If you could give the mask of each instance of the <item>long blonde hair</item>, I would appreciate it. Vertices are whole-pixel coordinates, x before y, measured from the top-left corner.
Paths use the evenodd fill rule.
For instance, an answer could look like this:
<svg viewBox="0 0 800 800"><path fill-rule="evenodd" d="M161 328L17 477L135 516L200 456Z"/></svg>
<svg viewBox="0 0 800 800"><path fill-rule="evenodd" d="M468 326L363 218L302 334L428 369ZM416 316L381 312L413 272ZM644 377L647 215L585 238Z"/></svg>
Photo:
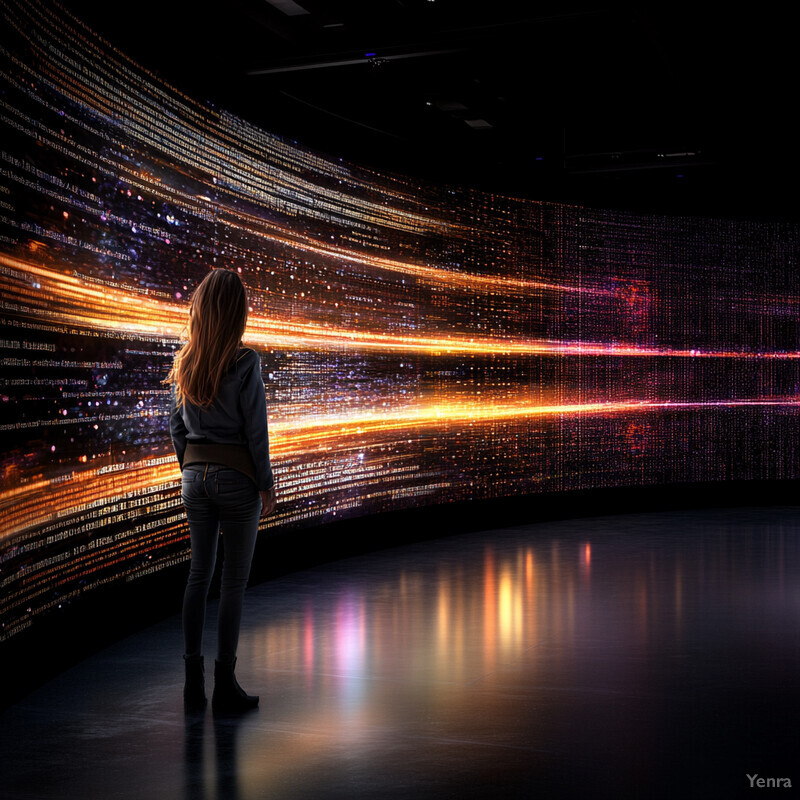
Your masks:
<svg viewBox="0 0 800 800"><path fill-rule="evenodd" d="M188 341L175 356L172 368L164 383L175 383L177 403L181 405L188 400L191 404L206 408L212 405L224 376L239 349L246 325L248 314L248 304L245 289L238 275L227 269L215 269L206 276L193 293L190 304L188 325Z"/></svg>

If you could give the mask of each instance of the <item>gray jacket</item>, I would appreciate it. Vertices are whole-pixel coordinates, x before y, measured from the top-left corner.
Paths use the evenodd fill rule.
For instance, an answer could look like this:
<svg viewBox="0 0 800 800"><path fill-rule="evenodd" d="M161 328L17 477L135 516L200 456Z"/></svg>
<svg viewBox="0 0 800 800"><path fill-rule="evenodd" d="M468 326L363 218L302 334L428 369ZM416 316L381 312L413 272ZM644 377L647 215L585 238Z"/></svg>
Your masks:
<svg viewBox="0 0 800 800"><path fill-rule="evenodd" d="M222 381L218 394L210 407L205 409L186 401L179 407L176 401L175 385L172 389L170 409L170 432L179 463L182 469L187 442L227 444L247 444L256 469L256 486L259 491L270 489L274 483L269 454L265 391L259 355L249 348L241 348Z"/></svg>

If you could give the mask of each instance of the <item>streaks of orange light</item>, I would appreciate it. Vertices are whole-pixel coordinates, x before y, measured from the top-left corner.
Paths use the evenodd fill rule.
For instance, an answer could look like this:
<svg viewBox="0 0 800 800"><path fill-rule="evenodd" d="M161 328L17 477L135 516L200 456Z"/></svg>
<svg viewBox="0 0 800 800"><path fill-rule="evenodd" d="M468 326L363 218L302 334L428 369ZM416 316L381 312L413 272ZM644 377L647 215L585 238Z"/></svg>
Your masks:
<svg viewBox="0 0 800 800"><path fill-rule="evenodd" d="M569 356L788 359L800 358L800 352L703 351L696 349L663 349L613 343L486 338L461 336L439 337L349 330L328 327L314 322L278 319L255 314L250 319L246 343L266 350L331 349L404 353L413 352L432 356L451 355L560 355ZM116 284L101 285L0 254L0 264L35 279L37 285L13 279L13 275L0 275L0 286L7 303L28 303L27 309L20 304L16 312L29 315L38 320L83 329L154 336L177 340L185 327L187 306Z"/></svg>
<svg viewBox="0 0 800 800"><path fill-rule="evenodd" d="M39 480L13 488L4 489L0 496L0 510L3 520L3 538L25 530L34 522L39 526L46 526L62 518L89 511L94 508L112 502L116 499L155 489L156 487L173 485L179 478L177 462L154 464L150 459L129 466L123 470L109 472L102 467L76 472L66 481L59 477L49 480ZM47 491L47 504L42 504L43 491Z"/></svg>
<svg viewBox="0 0 800 800"><path fill-rule="evenodd" d="M793 398L764 399L709 402L615 402L538 406L523 403L485 406L450 403L394 409L385 413L334 416L271 422L271 451L276 460L334 451L345 451L385 441L385 434L401 435L404 440L439 428L477 425L536 416L614 415L624 413L644 413L664 409L689 409L711 407L763 406L800 406L800 401ZM38 527L102 504L109 503L137 492L155 491L157 487L171 488L179 479L177 463L168 458L164 463L157 459L130 464L123 470L110 472L102 468L76 472L68 482L60 478L40 479L0 493L0 513L3 517L3 537L22 532L34 524ZM42 516L42 494L47 491L47 514Z"/></svg>
<svg viewBox="0 0 800 800"><path fill-rule="evenodd" d="M271 423L272 452L277 455L295 456L314 450L325 449L334 444L339 448L344 448L348 439L406 429L411 433L419 429L463 425L480 424L539 416L572 416L593 414L612 415L670 409L677 410L713 407L762 406L789 406L800 407L800 399L790 398L775 398L692 402L615 401L550 405L537 405L524 401L515 403L484 405L473 403L440 402L435 404L411 406L380 412L352 415L310 417L298 420Z"/></svg>
<svg viewBox="0 0 800 800"><path fill-rule="evenodd" d="M93 330L121 331L177 338L185 327L186 305L158 299L150 294L129 289L119 284L94 284L63 273L0 254L0 263L37 279L38 287L21 286L11 281L3 281L4 296L29 303L37 318ZM266 349L331 348L406 352L413 351L431 354L516 354L578 352L585 354L607 354L609 346L577 343L563 343L533 340L505 340L455 336L439 337L388 334L337 329L310 322L281 320L254 314L250 319L246 342Z"/></svg>
<svg viewBox="0 0 800 800"><path fill-rule="evenodd" d="M240 211L236 214L249 224L239 224L228 218L224 220L227 227L238 229L250 234L282 245L299 249L304 252L331 258L347 263L356 263L383 271L418 277L432 283L481 292L492 290L503 292L510 290L525 293L537 293L543 290L561 292L607 296L616 295L615 290L596 287L557 283L538 279L524 279L469 272L458 272L428 265L396 260L345 248L340 245L328 245L298 233L283 231L281 235L264 231L264 221L256 215L247 216Z"/></svg>

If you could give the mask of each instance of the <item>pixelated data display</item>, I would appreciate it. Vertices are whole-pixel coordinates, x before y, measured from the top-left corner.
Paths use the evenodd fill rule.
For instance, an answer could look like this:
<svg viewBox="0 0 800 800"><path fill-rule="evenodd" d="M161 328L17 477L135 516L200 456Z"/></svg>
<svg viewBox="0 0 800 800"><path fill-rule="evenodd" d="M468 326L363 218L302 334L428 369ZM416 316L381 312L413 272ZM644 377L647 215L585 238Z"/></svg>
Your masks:
<svg viewBox="0 0 800 800"><path fill-rule="evenodd" d="M51 1L10 0L2 5L0 189L1 393L0 641L11 637L96 587L133 581L188 559L188 533L179 499L179 472L168 435L168 390L162 383L184 334L188 296L211 267L237 270L248 288L252 307L245 343L261 354L268 403L272 458L281 502L261 533L416 506L580 489L797 477L798 309L798 228L787 224L643 216L496 196L370 171L284 141L216 107L184 95L132 61Z"/></svg>

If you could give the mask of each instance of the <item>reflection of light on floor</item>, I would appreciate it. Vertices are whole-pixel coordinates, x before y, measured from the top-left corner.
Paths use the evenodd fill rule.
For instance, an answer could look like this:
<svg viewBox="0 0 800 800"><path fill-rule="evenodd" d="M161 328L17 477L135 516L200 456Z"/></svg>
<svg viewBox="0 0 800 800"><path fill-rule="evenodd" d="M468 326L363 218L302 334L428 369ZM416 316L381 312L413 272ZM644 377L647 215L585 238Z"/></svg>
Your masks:
<svg viewBox="0 0 800 800"><path fill-rule="evenodd" d="M362 706L367 676L365 660L366 646L365 611L362 600L349 596L343 596L338 602L335 613L335 628L336 670L342 685L341 699L344 708L356 711Z"/></svg>
<svg viewBox="0 0 800 800"><path fill-rule="evenodd" d="M439 656L446 654L450 647L450 629L451 625L450 608L450 597L447 585L442 581L439 585L438 589L437 606L437 641L439 645Z"/></svg>
<svg viewBox="0 0 800 800"><path fill-rule="evenodd" d="M507 653L517 650L522 643L523 633L523 628L522 624L524 616L520 588L511 573L510 567L506 566L502 571L498 582L497 605L497 612L500 648Z"/></svg>
<svg viewBox="0 0 800 800"><path fill-rule="evenodd" d="M315 634L313 609L309 603L305 613L303 637L304 657L304 663L307 681L311 680L312 673L315 659L315 642L314 638Z"/></svg>
<svg viewBox="0 0 800 800"><path fill-rule="evenodd" d="M582 546L581 558L582 572L584 577L588 578L591 572L592 554L591 543L587 542Z"/></svg>
<svg viewBox="0 0 800 800"><path fill-rule="evenodd" d="M520 588L524 599L525 641L528 646L539 642L539 615L542 610L542 600L535 563L534 553L532 547L526 547L523 555L524 567L522 580L523 584Z"/></svg>

